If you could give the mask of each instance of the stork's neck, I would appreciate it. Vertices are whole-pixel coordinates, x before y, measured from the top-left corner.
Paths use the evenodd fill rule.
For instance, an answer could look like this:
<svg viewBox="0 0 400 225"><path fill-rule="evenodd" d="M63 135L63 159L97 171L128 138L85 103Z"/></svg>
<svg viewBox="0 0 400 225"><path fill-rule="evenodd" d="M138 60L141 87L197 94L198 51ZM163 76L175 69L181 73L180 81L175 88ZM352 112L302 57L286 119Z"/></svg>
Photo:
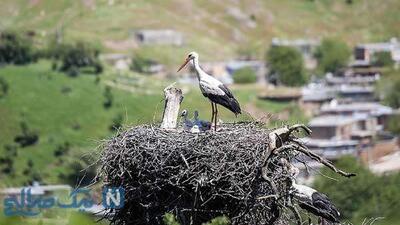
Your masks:
<svg viewBox="0 0 400 225"><path fill-rule="evenodd" d="M199 65L199 61L197 57L195 58L194 58L191 62L195 69L197 76L199 80L205 75L205 73L201 68Z"/></svg>

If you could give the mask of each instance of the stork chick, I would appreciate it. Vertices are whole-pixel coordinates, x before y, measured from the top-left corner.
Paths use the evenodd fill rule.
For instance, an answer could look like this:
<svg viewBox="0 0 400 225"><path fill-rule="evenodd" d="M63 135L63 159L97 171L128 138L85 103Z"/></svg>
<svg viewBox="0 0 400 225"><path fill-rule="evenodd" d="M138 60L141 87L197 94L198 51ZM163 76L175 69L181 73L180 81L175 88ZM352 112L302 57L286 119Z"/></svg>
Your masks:
<svg viewBox="0 0 400 225"><path fill-rule="evenodd" d="M199 119L199 114L197 110L195 110L194 113L194 119L193 123L199 127L200 131L204 132L205 131L210 130L211 126L211 122L206 121L202 120Z"/></svg>
<svg viewBox="0 0 400 225"><path fill-rule="evenodd" d="M188 118L188 112L186 109L181 112L181 119L183 119L182 124L183 122L183 129L186 131L190 131L191 129L194 125Z"/></svg>

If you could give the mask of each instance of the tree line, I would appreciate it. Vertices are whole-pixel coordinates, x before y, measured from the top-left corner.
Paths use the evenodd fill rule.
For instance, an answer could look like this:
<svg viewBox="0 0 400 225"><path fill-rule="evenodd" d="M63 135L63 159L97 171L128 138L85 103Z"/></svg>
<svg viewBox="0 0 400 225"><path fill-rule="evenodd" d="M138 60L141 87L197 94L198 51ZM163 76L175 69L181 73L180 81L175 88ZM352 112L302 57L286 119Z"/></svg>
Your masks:
<svg viewBox="0 0 400 225"><path fill-rule="evenodd" d="M32 37L22 32L18 32L6 30L0 32L0 65L5 65L9 64L22 65L36 62L39 59L43 58L52 60L53 64L52 69L64 72L70 76L75 76L79 75L81 71L85 71L87 73L100 74L103 70L103 66L98 57L101 50L87 43L80 41L69 43L60 43L55 40L51 40L48 45L43 48L38 48L34 45Z"/></svg>

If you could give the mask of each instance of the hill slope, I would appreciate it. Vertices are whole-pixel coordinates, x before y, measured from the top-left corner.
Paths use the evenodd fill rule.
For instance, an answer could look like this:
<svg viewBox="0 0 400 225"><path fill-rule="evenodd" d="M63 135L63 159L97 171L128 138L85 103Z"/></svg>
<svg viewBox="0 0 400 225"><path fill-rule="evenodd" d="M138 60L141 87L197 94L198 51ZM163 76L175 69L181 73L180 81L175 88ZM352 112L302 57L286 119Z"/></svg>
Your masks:
<svg viewBox="0 0 400 225"><path fill-rule="evenodd" d="M41 38L46 38L55 31L56 27L62 27L66 39L85 39L98 45L102 45L108 41L124 41L128 38L130 29L145 28L171 28L184 32L187 45L183 48L161 47L149 47L137 49L133 46L134 51L140 51L166 63L173 61L179 62L185 52L194 49L206 55L207 59L220 59L235 55L239 51L256 51L261 57L272 37L301 38L305 37L316 38L332 35L343 39L350 43L388 39L393 36L400 36L400 2L396 0L387 0L383 2L374 0L353 0L353 5L346 4L345 0L338 1L320 0L268 0L264 1L248 0L228 0L224 1L212 0L208 1L202 0L187 1L183 0L154 0L150 1L144 0L83 0L79 1L61 0L29 0L27 5L27 0L3 0L0 15L2 19L0 23L1 28L27 29L36 31ZM129 44L125 49L129 50Z"/></svg>
<svg viewBox="0 0 400 225"><path fill-rule="evenodd" d="M162 90L170 81L163 81L130 73L122 76L107 72L101 75L101 81L97 84L95 76L88 74L82 74L74 79L61 73L52 71L50 62L46 61L41 62L24 66L7 66L0 69L0 77L6 80L9 85L9 90L6 96L0 99L0 158L5 157L10 153L8 146L15 146L17 154L12 156L13 162L13 170L11 174L4 171L6 163L0 163L0 186L6 186L19 185L35 179L42 179L46 183L69 182L75 182L65 177L78 172L71 170L79 168L78 163L86 167L84 155L97 151L95 148L101 140L109 137L113 134L110 128L116 118L120 117L120 123L127 125L156 122L160 120L163 106ZM299 114L298 107L284 103L273 103L257 99L256 87L251 86L232 87L237 98L242 104L244 114L237 119L227 109L221 109L220 118L226 122L234 120L245 120L249 118L246 112L252 109L266 114L287 111L291 124L305 119ZM197 86L179 84L184 90L185 96L181 109L188 109L192 118L193 110L199 110L201 119L210 119L210 104L201 94ZM27 123L28 130L38 133L39 139L36 144L25 147L19 147L14 141L15 137L22 134L21 122ZM110 86L113 99L111 108L104 108L105 96L105 86ZM271 115L271 126L274 126L278 115ZM263 115L252 113L258 117ZM68 150L60 154L66 147ZM279 120L279 125L284 122ZM33 165L29 165L29 159Z"/></svg>

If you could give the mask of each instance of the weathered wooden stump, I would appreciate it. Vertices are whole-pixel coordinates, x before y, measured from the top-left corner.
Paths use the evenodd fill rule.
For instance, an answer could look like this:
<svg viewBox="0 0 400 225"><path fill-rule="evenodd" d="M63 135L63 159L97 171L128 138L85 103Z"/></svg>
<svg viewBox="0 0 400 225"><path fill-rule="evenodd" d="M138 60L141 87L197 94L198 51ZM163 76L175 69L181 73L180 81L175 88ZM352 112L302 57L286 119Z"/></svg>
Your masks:
<svg viewBox="0 0 400 225"><path fill-rule="evenodd" d="M163 129L175 129L177 126L177 120L179 113L180 105L183 99L182 90L174 87L174 83L164 89L165 101L162 122L160 127Z"/></svg>

